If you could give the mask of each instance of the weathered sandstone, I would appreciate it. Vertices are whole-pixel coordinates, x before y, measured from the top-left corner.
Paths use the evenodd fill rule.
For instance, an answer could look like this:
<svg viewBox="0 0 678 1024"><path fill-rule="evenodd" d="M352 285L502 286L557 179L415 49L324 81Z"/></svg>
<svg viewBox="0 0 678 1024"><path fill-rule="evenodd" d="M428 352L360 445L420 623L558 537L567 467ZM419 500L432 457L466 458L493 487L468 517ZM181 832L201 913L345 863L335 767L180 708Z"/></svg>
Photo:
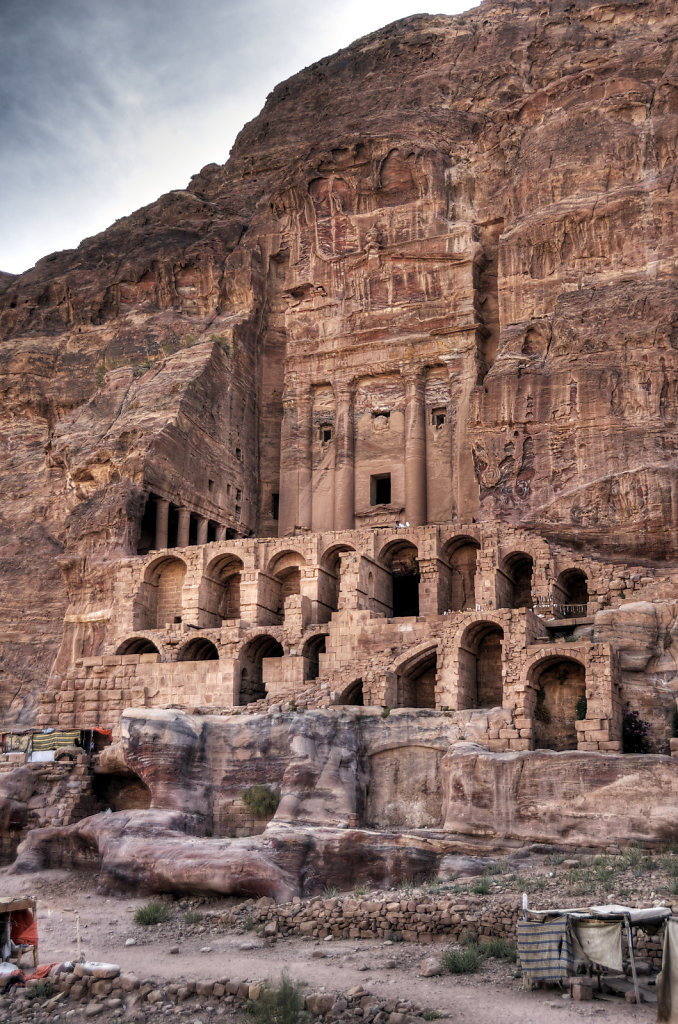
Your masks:
<svg viewBox="0 0 678 1024"><path fill-rule="evenodd" d="M275 88L260 116L242 130L227 164L204 167L184 190L176 190L72 250L48 256L22 276L2 276L0 365L3 510L0 526L1 696L5 721L33 721L36 699L59 647L67 604L84 580L96 608L73 617L58 664L99 652L112 593L107 561L149 546L143 508L149 493L193 513L193 530L203 521L238 535L361 527L390 522L500 521L625 560L653 561L676 555L676 473L673 437L676 415L675 168L678 100L674 5L668 0L552 3L487 1L464 17L414 16L366 37ZM370 502L370 481L390 474L390 487ZM355 444L344 444L348 423L355 424Z"/></svg>

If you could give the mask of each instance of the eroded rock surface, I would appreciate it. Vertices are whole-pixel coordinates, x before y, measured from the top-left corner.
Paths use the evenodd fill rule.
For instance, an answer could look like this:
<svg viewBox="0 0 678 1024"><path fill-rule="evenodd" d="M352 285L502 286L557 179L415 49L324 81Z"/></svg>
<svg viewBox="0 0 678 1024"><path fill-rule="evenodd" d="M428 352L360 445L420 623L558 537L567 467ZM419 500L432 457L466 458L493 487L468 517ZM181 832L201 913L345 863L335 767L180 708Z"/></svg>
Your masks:
<svg viewBox="0 0 678 1024"><path fill-rule="evenodd" d="M260 895L283 899L321 892L328 883L349 889L358 883L392 884L408 878L445 877L475 868L476 861L450 856L487 842L496 849L535 843L606 848L610 843L675 841L678 764L670 757L539 751L498 754L457 739L457 723L429 712L394 712L385 719L376 711L311 711L303 715L206 718L169 711L130 711L125 714L127 761L151 788L152 809L102 813L65 827L35 829L18 848L17 870L90 865L100 868L103 885L157 891ZM249 833L236 838L223 833L237 822L243 825L242 796L253 778L266 778L268 765L282 796L277 810L267 824L249 818ZM203 780L196 799L188 782L197 771ZM371 820L373 806L381 808L379 821ZM240 756L259 747L258 757Z"/></svg>

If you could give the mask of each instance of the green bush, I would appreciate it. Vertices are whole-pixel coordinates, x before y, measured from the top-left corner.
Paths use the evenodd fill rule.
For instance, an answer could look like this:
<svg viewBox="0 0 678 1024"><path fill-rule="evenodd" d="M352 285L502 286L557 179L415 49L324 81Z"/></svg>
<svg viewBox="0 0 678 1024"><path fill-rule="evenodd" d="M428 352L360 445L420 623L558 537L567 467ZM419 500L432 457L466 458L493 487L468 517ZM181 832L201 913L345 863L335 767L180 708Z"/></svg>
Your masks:
<svg viewBox="0 0 678 1024"><path fill-rule="evenodd" d="M630 710L624 713L622 724L622 745L624 753L647 753L649 746L647 737L649 732L649 724L640 717L637 711Z"/></svg>
<svg viewBox="0 0 678 1024"><path fill-rule="evenodd" d="M201 912L196 910L190 909L185 912L184 917L184 922L189 925L198 923L202 921L203 916Z"/></svg>
<svg viewBox="0 0 678 1024"><path fill-rule="evenodd" d="M156 925L169 919L170 915L168 908L165 904L156 901L152 901L147 904L137 909L134 915L134 922L143 926L149 926Z"/></svg>
<svg viewBox="0 0 678 1024"><path fill-rule="evenodd" d="M475 894L481 895L485 895L490 892L491 884L489 878L485 877L482 877L475 882L471 887L471 891Z"/></svg>
<svg viewBox="0 0 678 1024"><path fill-rule="evenodd" d="M480 948L481 953L487 958L492 958L503 959L514 964L517 959L517 950L515 944L504 938L495 937L484 943Z"/></svg>
<svg viewBox="0 0 678 1024"><path fill-rule="evenodd" d="M280 981L277 987L265 986L258 1001L251 1004L251 1011L258 1024L296 1024L303 1019L303 1009L304 999L301 985L292 981L287 973L283 972L280 977Z"/></svg>
<svg viewBox="0 0 678 1024"><path fill-rule="evenodd" d="M456 974L474 973L479 970L483 962L483 958L477 946L473 944L471 944L462 949L448 949L442 955L441 962L443 969L449 973Z"/></svg>
<svg viewBox="0 0 678 1024"><path fill-rule="evenodd" d="M277 809L280 802L280 794L267 785L263 784L254 784L243 791L241 795L243 802L255 818L268 818L272 817Z"/></svg>
<svg viewBox="0 0 678 1024"><path fill-rule="evenodd" d="M52 981L48 979L39 979L36 983L27 988L26 994L28 999L50 999L54 991L54 986Z"/></svg>

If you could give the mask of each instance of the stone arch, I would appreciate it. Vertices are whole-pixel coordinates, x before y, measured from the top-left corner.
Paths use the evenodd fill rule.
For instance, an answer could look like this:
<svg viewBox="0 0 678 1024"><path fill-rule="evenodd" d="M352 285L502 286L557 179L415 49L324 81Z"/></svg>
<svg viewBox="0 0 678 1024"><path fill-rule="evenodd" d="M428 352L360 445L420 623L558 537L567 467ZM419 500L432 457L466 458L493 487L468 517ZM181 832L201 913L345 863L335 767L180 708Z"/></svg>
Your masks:
<svg viewBox="0 0 678 1024"><path fill-rule="evenodd" d="M390 570L392 585L392 598L391 605L393 617L419 616L419 593L420 573L418 559L418 550L411 540L404 538L390 542L380 551L379 560Z"/></svg>
<svg viewBox="0 0 678 1024"><path fill-rule="evenodd" d="M344 689L336 702L337 705L356 706L364 706L363 682L362 678L358 678L351 683Z"/></svg>
<svg viewBox="0 0 678 1024"><path fill-rule="evenodd" d="M182 622L182 593L187 567L183 559L173 556L163 556L148 564L134 607L134 629L163 629L167 623Z"/></svg>
<svg viewBox="0 0 678 1024"><path fill-rule="evenodd" d="M317 678L319 674L319 656L325 653L326 645L327 633L317 633L306 640L302 648L302 656L307 659L307 667L305 671L305 679L309 680L313 680Z"/></svg>
<svg viewBox="0 0 678 1024"><path fill-rule="evenodd" d="M458 535L447 541L441 552L447 576L447 600L443 599L444 606L439 611L459 611L472 609L476 606L475 583L477 553L480 549L480 544L476 538L468 535Z"/></svg>
<svg viewBox="0 0 678 1024"><path fill-rule="evenodd" d="M244 568L243 562L236 554L226 553L218 556L209 563L204 572L200 587L198 625L202 628L212 628L220 626L224 620L240 619L240 592L241 574Z"/></svg>
<svg viewBox="0 0 678 1024"><path fill-rule="evenodd" d="M564 617L583 617L587 614L589 597L588 588L588 577L583 570L573 567L564 570L559 575L553 587L553 596L554 612L558 615Z"/></svg>
<svg viewBox="0 0 678 1024"><path fill-rule="evenodd" d="M404 657L397 661L395 667L397 674L397 707L404 707L435 709L436 703L437 661L438 649L437 644L426 643L414 653L410 652Z"/></svg>
<svg viewBox="0 0 678 1024"><path fill-rule="evenodd" d="M306 560L302 554L293 550L286 550L275 555L269 562L267 572L272 578L277 589L272 606L277 608L278 615L283 616L285 600L290 596L299 595L301 590L301 570L306 564Z"/></svg>
<svg viewBox="0 0 678 1024"><path fill-rule="evenodd" d="M238 699L238 703L242 706L266 698L266 692L263 676L263 659L273 657L278 658L284 655L283 647L279 640L269 634L259 634L249 640L241 647L238 657L240 675Z"/></svg>
<svg viewBox="0 0 678 1024"><path fill-rule="evenodd" d="M497 584L497 606L507 608L531 608L533 604L532 590L533 586L534 562L532 556L523 551L514 551L503 558L499 568Z"/></svg>
<svg viewBox="0 0 678 1024"><path fill-rule="evenodd" d="M178 661L215 661L219 659L219 651L215 644L207 638L203 637L194 637L187 642L179 652Z"/></svg>
<svg viewBox="0 0 678 1024"><path fill-rule="evenodd" d="M529 689L526 694L526 710L533 723L533 744L535 749L569 750L577 748L577 735L576 726L578 702L586 696L586 666L582 660L568 653L555 652L532 662L528 669L527 678Z"/></svg>
<svg viewBox="0 0 678 1024"><path fill-rule="evenodd" d="M345 543L331 545L323 554L320 561L321 574L320 581L319 601L334 611L338 610L341 581L341 555L348 552L355 553L355 547Z"/></svg>
<svg viewBox="0 0 678 1024"><path fill-rule="evenodd" d="M489 620L480 620L471 624L464 630L459 645L458 678L458 695L457 710L503 706L503 660L502 653L504 634L503 628L496 622Z"/></svg>
<svg viewBox="0 0 678 1024"><path fill-rule="evenodd" d="M151 640L146 637L135 636L127 639L120 644L115 653L122 656L148 654L159 654L159 649Z"/></svg>

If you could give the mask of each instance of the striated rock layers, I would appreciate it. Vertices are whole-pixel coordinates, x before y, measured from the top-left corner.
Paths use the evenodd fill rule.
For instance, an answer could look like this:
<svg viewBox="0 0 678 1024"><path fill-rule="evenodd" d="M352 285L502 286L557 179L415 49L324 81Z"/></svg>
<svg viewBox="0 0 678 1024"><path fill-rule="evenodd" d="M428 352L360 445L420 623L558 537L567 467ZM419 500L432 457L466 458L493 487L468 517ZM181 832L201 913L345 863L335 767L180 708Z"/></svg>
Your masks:
<svg viewBox="0 0 678 1024"><path fill-rule="evenodd" d="M227 164L206 166L185 189L172 192L71 251L49 255L24 275L0 277L0 581L1 704L4 721L32 721L35 697L58 650L70 580L85 578L100 607L110 595L105 562L143 547L144 501L153 492L240 535L277 533L284 361L295 368L285 385L294 448L294 389L332 353L334 369L377 373L389 350L392 365L422 353L444 370L448 420L440 420L440 456L450 467L450 487L430 489L428 519L498 519L621 558L659 559L676 554L678 503L675 447L678 316L675 297L678 106L677 20L673 0L487 0L464 17L414 16L367 37L275 88L259 117L242 130ZM102 617L83 615L76 622L78 651L97 652ZM281 497L280 518L292 514Z"/></svg>
<svg viewBox="0 0 678 1024"><path fill-rule="evenodd" d="M268 895L280 899L320 892L328 882L348 889L359 882L386 884L446 871L445 856L486 840L494 849L534 843L605 848L612 842L655 842L676 840L678 762L665 756L629 756L543 751L494 754L469 741L491 711L442 717L430 711L397 710L385 718L377 710L345 708L296 714L204 717L173 711L129 710L122 716L126 760L152 792L151 809L100 814L68 827L35 829L19 847L17 870L100 864L102 884L112 887L140 887L147 890ZM232 838L242 816L242 795L252 783L266 781L282 796L277 810L260 835Z"/></svg>

